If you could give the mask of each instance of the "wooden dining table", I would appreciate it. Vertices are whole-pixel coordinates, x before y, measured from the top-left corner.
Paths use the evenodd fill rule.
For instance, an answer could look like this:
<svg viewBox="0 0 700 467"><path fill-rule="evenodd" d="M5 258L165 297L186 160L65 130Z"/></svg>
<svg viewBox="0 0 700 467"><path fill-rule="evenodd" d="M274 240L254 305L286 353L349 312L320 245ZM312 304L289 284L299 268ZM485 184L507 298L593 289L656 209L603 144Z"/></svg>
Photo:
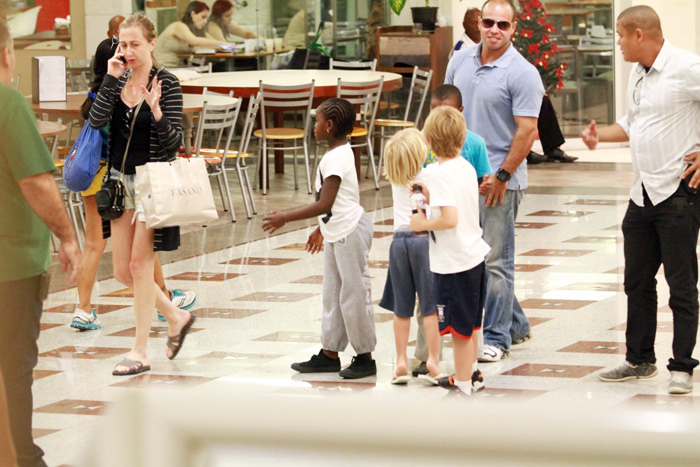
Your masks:
<svg viewBox="0 0 700 467"><path fill-rule="evenodd" d="M56 122L37 120L38 127L39 133L42 137L46 138L61 135L67 130L67 126Z"/></svg>

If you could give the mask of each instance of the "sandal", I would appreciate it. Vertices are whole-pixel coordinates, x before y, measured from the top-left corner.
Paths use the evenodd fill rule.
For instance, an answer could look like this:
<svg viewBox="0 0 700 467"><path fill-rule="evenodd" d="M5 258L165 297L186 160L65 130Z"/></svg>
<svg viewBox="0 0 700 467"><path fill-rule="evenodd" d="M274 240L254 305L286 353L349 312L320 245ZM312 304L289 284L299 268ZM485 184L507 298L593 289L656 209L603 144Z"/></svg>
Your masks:
<svg viewBox="0 0 700 467"><path fill-rule="evenodd" d="M419 375L418 378L436 386L439 385L439 379L445 377L443 376L446 376L441 373L436 376L432 376L430 373L422 375Z"/></svg>
<svg viewBox="0 0 700 467"><path fill-rule="evenodd" d="M172 352L172 355L167 357L171 360L175 358L178 354L184 342L185 338L191 327L195 323L196 317L194 313L190 311L190 319L181 330L179 334L174 336L168 336L166 345L168 349Z"/></svg>
<svg viewBox="0 0 700 467"><path fill-rule="evenodd" d="M134 375L142 373L150 370L151 369L150 365L144 365L143 362L126 358L125 358L116 366L125 366L129 369L119 372L115 369L112 373L112 375L117 376L123 376Z"/></svg>
<svg viewBox="0 0 700 467"><path fill-rule="evenodd" d="M399 376L394 373L393 377L391 380L391 384L399 385L403 385L408 383L409 382L411 378L408 374Z"/></svg>

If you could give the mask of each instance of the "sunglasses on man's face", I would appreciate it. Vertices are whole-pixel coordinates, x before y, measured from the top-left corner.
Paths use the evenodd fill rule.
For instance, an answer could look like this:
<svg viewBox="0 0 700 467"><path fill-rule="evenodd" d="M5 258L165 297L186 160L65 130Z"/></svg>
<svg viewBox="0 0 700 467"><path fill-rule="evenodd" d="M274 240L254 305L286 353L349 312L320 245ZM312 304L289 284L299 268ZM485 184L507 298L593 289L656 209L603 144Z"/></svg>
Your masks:
<svg viewBox="0 0 700 467"><path fill-rule="evenodd" d="M495 25L502 31L507 31L511 26L511 22L502 20L498 21L489 18L480 19L485 29L491 29Z"/></svg>

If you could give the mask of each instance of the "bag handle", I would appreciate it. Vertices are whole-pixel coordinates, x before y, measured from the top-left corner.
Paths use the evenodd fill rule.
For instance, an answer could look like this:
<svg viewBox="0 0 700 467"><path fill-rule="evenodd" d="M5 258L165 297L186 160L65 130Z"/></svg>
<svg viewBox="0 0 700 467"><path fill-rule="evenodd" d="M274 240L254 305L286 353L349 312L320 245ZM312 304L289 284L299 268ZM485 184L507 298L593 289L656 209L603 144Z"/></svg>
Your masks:
<svg viewBox="0 0 700 467"><path fill-rule="evenodd" d="M145 100L145 95L142 95L138 104L134 111L134 115L131 122L129 137L126 145L123 159L122 164L122 170L121 174L120 179L123 183L124 175L125 163L127 156L134 129L138 114L142 105ZM160 67L156 72L155 77L164 69L164 67ZM150 81L146 90L150 90L152 85L153 80Z"/></svg>

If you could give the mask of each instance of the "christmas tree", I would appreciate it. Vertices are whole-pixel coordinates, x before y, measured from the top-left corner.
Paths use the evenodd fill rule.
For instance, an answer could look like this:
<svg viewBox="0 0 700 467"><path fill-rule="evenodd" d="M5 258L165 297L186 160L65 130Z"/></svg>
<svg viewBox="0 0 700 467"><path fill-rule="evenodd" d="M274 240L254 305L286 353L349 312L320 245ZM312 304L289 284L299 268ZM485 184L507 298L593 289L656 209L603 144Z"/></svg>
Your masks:
<svg viewBox="0 0 700 467"><path fill-rule="evenodd" d="M520 10L514 18L517 22L516 31L512 38L514 46L525 58L537 68L541 76L546 92L550 93L563 87L562 78L566 70L566 62L560 62L556 56L558 49L556 39L551 39L550 34L555 33L556 29L547 21L547 15L540 0L519 0Z"/></svg>

